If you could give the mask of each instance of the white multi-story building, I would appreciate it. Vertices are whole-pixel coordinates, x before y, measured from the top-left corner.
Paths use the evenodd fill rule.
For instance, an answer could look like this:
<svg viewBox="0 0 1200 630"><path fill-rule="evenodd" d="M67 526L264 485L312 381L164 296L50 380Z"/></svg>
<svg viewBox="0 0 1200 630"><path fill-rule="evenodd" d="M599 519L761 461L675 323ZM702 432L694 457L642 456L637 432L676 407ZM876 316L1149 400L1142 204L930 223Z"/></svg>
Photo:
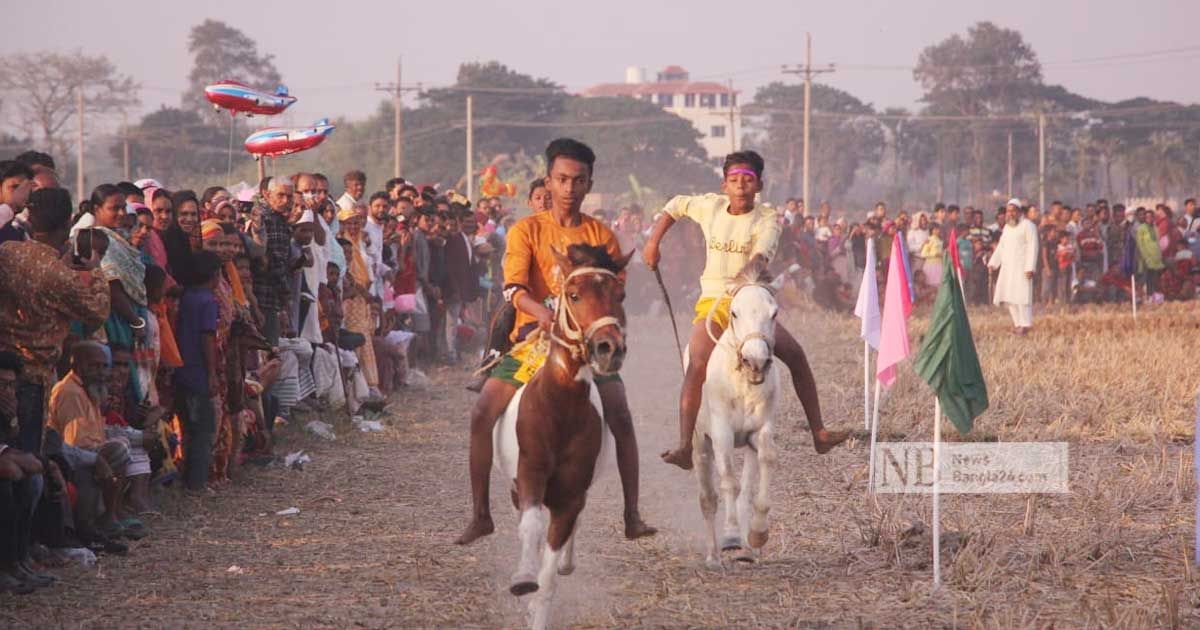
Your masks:
<svg viewBox="0 0 1200 630"><path fill-rule="evenodd" d="M711 158L715 159L738 150L741 133L741 116L737 101L737 91L715 82L691 82L687 70L673 64L659 72L655 81L647 81L645 69L635 67L626 68L626 82L594 85L581 92L584 97L611 96L624 96L654 102L665 110L688 120L701 135L701 144Z"/></svg>

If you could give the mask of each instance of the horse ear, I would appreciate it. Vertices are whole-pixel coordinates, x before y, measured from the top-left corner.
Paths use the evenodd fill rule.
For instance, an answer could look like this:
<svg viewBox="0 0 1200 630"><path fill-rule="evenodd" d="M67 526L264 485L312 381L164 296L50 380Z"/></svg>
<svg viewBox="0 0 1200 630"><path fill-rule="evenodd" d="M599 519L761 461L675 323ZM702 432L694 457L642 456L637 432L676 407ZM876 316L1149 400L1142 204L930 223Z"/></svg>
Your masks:
<svg viewBox="0 0 1200 630"><path fill-rule="evenodd" d="M782 274L770 281L768 285L773 293L776 293L782 289L786 280L786 275Z"/></svg>
<svg viewBox="0 0 1200 630"><path fill-rule="evenodd" d="M631 248L626 254L619 258L615 262L618 270L624 270L632 259L636 251L636 248Z"/></svg>
<svg viewBox="0 0 1200 630"><path fill-rule="evenodd" d="M574 267L573 263L568 256L553 246L550 246L550 251L554 258L564 277L572 271Z"/></svg>

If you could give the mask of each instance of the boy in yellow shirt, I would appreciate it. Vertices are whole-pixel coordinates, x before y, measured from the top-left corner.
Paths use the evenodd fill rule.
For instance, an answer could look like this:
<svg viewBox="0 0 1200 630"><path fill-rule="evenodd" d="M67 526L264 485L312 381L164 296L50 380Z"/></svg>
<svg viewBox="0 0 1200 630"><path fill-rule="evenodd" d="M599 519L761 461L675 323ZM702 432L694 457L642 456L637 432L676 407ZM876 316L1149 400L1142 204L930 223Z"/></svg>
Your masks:
<svg viewBox="0 0 1200 630"><path fill-rule="evenodd" d="M686 217L701 225L706 243L706 264L700 279L701 295L697 303L688 348L689 358L680 398L680 440L678 449L662 453L663 460L684 469L692 468L692 436L698 415L708 359L715 345L703 327L712 310L713 336L719 337L728 325L731 298L726 292L727 286L744 266L757 257L767 263L775 254L782 228L773 209L755 206L756 195L762 190L763 159L754 151L728 154L724 162L721 194L675 197L667 204L643 250L644 261L654 270L660 261L659 242L678 219ZM794 388L807 416L817 452L823 454L849 437L845 431L829 431L824 428L814 379L803 349L781 324L777 323L775 353L790 369Z"/></svg>

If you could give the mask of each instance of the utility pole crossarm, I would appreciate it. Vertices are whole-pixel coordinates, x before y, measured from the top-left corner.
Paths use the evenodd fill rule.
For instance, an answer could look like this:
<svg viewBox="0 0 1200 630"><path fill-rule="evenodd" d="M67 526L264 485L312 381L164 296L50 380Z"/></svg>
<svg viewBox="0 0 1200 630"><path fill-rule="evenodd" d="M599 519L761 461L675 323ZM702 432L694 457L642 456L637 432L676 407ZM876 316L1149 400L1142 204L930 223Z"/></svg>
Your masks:
<svg viewBox="0 0 1200 630"><path fill-rule="evenodd" d="M781 71L786 74L802 74L804 78L803 137L803 155L802 159L804 216L808 215L812 202L809 189L810 173L809 162L811 85L813 74L831 73L835 71L835 66L831 64L814 69L812 62L812 47L811 34L806 33L806 59L803 65L790 66L784 65Z"/></svg>
<svg viewBox="0 0 1200 630"><path fill-rule="evenodd" d="M394 118L394 177L400 177L403 166L403 107L402 98L404 92L421 90L420 86L404 86L401 79L402 75L402 66L401 61L398 57L397 64L396 81L387 83L376 83L374 90L387 93L393 96Z"/></svg>

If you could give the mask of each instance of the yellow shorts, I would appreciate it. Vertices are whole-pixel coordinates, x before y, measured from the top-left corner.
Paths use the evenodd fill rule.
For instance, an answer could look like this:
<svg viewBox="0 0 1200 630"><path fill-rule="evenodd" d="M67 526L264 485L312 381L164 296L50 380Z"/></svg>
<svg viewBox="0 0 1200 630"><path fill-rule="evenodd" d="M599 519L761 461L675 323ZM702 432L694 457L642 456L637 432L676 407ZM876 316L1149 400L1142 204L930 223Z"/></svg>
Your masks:
<svg viewBox="0 0 1200 630"><path fill-rule="evenodd" d="M724 296L719 298L707 297L701 297L697 302L695 306L695 316L692 323L703 322L708 316L710 310L713 310L712 317L713 323L717 325L721 331L728 327L730 319L730 309L732 297Z"/></svg>

